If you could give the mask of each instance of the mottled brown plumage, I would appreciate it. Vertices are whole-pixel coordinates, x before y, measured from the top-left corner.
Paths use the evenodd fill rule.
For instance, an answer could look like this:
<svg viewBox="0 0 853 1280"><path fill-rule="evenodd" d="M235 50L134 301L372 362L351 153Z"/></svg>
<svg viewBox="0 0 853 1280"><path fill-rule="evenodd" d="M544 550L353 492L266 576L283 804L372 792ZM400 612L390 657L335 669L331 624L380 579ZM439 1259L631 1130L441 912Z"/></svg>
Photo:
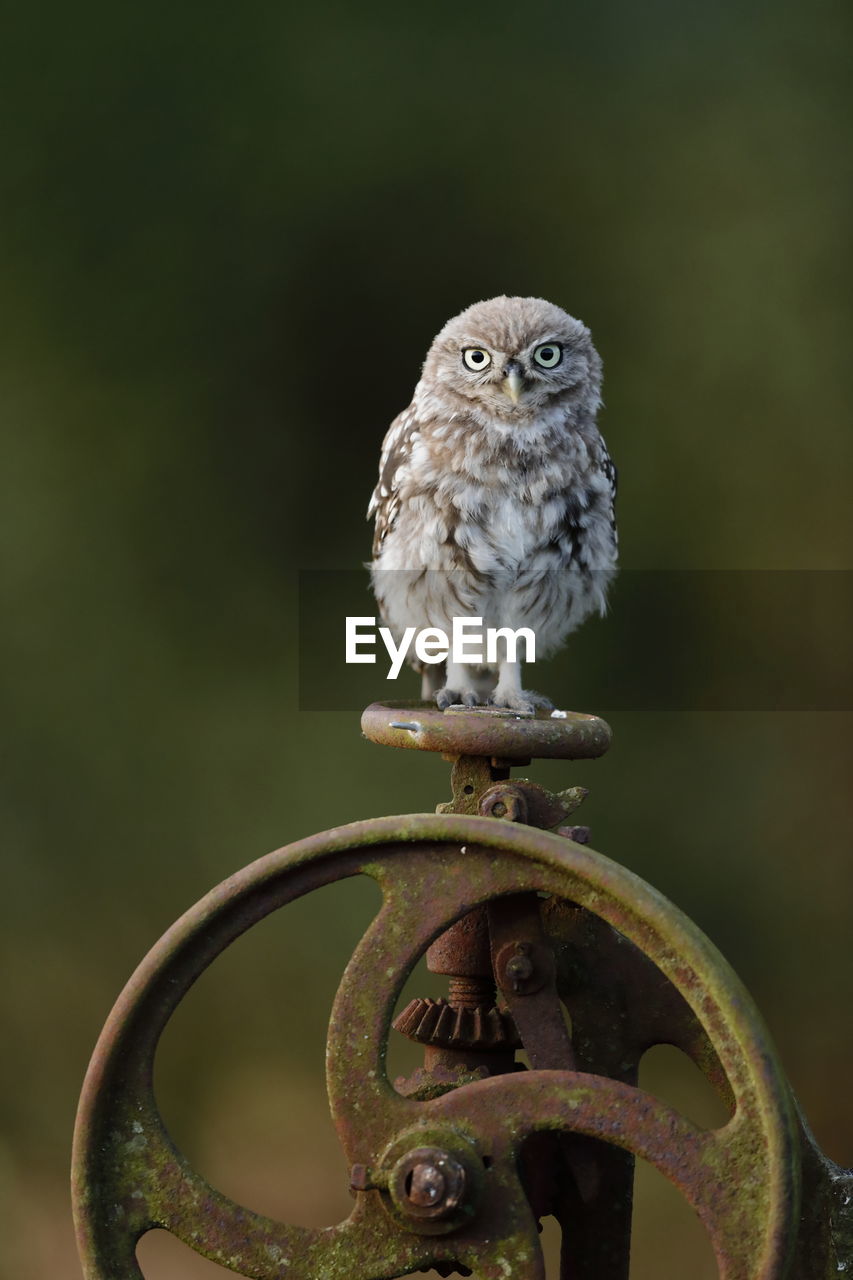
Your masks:
<svg viewBox="0 0 853 1280"><path fill-rule="evenodd" d="M445 325L430 347L411 405L394 420L383 442L378 481L367 514L376 516L371 580L384 620L399 639L406 626L450 628L454 616L479 616L492 627L533 627L539 657L554 651L591 611L604 611L607 586L615 570L617 541L613 507L617 475L595 421L600 402L601 362L584 324L542 299L499 297L470 307ZM439 705L490 703L526 711L542 700L520 688L520 663L503 659L487 669L449 662L440 689L432 668L425 668Z"/></svg>

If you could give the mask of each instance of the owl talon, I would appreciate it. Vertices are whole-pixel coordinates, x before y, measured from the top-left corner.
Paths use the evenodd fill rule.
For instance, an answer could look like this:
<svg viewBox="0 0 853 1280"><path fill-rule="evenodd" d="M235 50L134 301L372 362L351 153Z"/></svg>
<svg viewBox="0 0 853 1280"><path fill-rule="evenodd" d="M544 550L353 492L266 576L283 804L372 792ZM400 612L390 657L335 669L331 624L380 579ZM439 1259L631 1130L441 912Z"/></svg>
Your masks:
<svg viewBox="0 0 853 1280"><path fill-rule="evenodd" d="M523 714L534 714L538 710L549 712L553 709L553 703L545 696L529 690L514 690L503 692L497 688L489 699L489 705L500 708L504 708L516 711Z"/></svg>
<svg viewBox="0 0 853 1280"><path fill-rule="evenodd" d="M467 707L474 707L482 705L482 700L473 689L455 690L444 687L435 693L435 700L438 707L442 711L453 705L463 705Z"/></svg>

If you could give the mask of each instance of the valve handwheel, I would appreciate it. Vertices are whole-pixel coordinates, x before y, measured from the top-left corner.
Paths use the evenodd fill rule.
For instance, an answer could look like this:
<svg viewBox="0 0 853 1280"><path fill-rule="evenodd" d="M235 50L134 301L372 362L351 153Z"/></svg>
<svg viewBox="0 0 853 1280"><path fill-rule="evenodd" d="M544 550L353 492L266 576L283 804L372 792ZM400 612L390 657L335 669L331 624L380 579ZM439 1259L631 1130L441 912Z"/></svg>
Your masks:
<svg viewBox="0 0 853 1280"><path fill-rule="evenodd" d="M254 1280L387 1280L436 1264L465 1266L484 1280L545 1277L537 1226L519 1171L521 1146L537 1131L586 1135L643 1157L679 1187L704 1222L724 1280L780 1280L786 1273L799 1216L799 1126L786 1082L750 998L722 957L694 925L647 884L603 855L546 831L485 817L440 814L378 819L336 829L269 854L216 887L168 931L132 976L103 1030L86 1079L75 1132L74 1194L79 1246L87 1280L139 1280L135 1244L152 1227L168 1229L198 1252ZM338 1227L315 1229L278 1223L239 1206L206 1184L172 1143L157 1110L152 1087L154 1055L165 1023L194 981L233 940L269 913L327 883L361 873L375 879L384 903L346 968L333 1008L328 1043L328 1091L333 1116L357 1189L353 1213ZM655 1097L615 1078L555 1066L478 1079L422 1101L394 1089L386 1073L386 1047L393 1010L407 977L428 945L455 921L489 900L530 893L567 901L614 928L654 965L690 1006L724 1075L733 1111L722 1128L701 1130ZM535 1030L519 1027L535 1065ZM528 969L517 963L512 971L520 986Z"/></svg>

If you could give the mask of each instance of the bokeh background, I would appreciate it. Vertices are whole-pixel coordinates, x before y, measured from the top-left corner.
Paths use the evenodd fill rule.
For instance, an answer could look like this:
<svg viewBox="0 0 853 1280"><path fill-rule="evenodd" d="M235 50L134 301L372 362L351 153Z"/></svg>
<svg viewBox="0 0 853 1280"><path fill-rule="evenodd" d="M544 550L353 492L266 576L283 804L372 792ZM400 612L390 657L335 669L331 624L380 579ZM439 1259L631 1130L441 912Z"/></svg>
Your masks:
<svg viewBox="0 0 853 1280"><path fill-rule="evenodd" d="M370 551L364 515L384 427L408 399L431 335L463 305L500 292L544 294L588 322L606 362L605 434L621 469L620 518L625 567L636 570L853 570L850 239L851 11L843 0L667 0L403 7L395 3L63 5L9 7L0 52L2 415L0 633L3 1015L0 1272L24 1280L77 1278L66 1174L75 1100L97 1032L128 974L167 925L220 878L275 846L343 821L432 807L448 793L443 762L363 743L353 711L299 711L297 574L304 569L356 569ZM591 786L585 812L597 845L657 885L705 928L755 994L823 1148L837 1160L853 1163L850 704L779 698L778 706L703 701L702 672L726 628L696 623L679 639L695 696L673 707L659 665L642 701L606 700L607 672L633 671L671 620L616 608L586 645L589 665L564 656L574 706L610 717L616 742L605 761L535 770L541 782ZM364 886L339 884L244 937L200 982L166 1034L157 1079L167 1120L203 1173L237 1199L292 1220L329 1224L348 1210L345 1170L323 1107L322 1056L327 1009L343 964L375 905ZM633 1276L714 1275L706 1245L679 1199L644 1173ZM793 588L774 637L820 676L824 654L850 648L836 617ZM144 1241L145 1274L163 1279L225 1275L172 1241ZM665 1053L646 1073L649 1084L701 1111L701 1089ZM755 661L770 655L763 625Z"/></svg>

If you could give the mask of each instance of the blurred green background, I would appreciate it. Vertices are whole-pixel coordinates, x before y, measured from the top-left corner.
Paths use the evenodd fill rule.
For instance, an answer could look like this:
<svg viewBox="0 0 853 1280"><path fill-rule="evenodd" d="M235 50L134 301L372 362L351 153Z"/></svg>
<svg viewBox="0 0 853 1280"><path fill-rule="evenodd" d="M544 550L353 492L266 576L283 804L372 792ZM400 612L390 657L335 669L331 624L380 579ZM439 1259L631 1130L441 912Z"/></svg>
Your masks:
<svg viewBox="0 0 853 1280"><path fill-rule="evenodd" d="M246 4L14 6L3 16L0 241L3 461L0 477L3 944L0 1189L9 1222L0 1239L0 1271L21 1280L78 1277L65 1188L75 1101L98 1030L126 978L165 926L218 880L276 845L351 819L429 808L448 794L445 764L363 743L353 713L297 711L297 571L356 568L370 553L364 514L385 426L407 402L429 339L451 313L494 293L543 294L586 320L606 361L604 431L621 471L620 516L624 564L634 569L853 569L850 239L851 10L842 0L750 0L450 5ZM611 716L616 744L603 762L536 768L539 781L592 787L584 814L598 846L657 885L710 933L756 996L823 1148L853 1163L850 716L848 712L622 710L585 703L585 669L564 656L577 708ZM347 1211L345 1171L323 1106L322 1037L336 979L373 906L364 887L340 884L244 937L201 981L165 1037L158 1080L167 1121L204 1173L236 1198L290 1219L328 1224ZM715 1274L687 1209L652 1177L642 1183L635 1277ZM142 1247L147 1274L164 1279L225 1274L153 1238ZM643 640L614 613L605 623L607 661L629 668L657 627L649 615ZM820 665L826 625L794 597L778 644L793 634ZM655 1085L672 1097L691 1087L667 1058ZM685 635L690 653L725 643L718 628Z"/></svg>

